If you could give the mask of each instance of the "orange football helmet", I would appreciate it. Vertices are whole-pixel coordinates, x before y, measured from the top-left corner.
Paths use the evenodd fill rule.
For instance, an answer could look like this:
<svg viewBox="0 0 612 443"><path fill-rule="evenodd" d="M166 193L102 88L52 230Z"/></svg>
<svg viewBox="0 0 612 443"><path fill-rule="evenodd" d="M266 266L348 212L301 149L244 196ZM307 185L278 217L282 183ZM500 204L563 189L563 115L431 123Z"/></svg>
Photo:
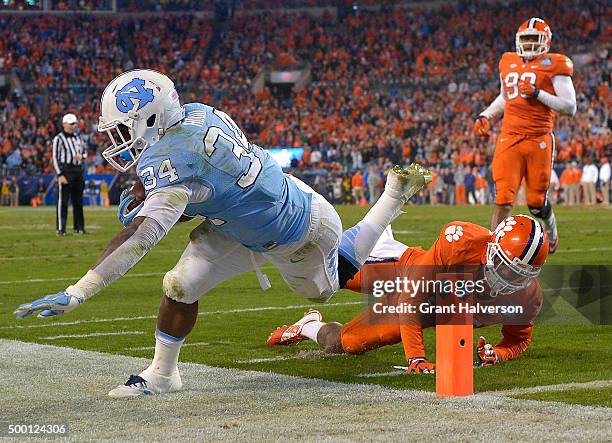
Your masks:
<svg viewBox="0 0 612 443"><path fill-rule="evenodd" d="M552 33L545 21L539 18L531 18L521 24L516 34L516 51L519 56L528 60L532 59L549 51L552 38Z"/></svg>
<svg viewBox="0 0 612 443"><path fill-rule="evenodd" d="M538 221L528 215L519 215L509 217L502 221L491 235L484 258L484 276L491 290L490 296L505 295L510 294L525 288L530 284L533 278L537 277L548 256L548 241L546 232Z"/></svg>

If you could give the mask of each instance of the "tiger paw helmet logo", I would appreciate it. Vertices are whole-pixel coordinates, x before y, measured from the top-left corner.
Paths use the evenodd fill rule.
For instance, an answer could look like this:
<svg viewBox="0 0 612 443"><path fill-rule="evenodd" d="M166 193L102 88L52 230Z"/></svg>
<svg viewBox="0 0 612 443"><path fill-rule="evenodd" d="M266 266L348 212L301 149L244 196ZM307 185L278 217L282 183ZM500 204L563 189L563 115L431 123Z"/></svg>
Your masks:
<svg viewBox="0 0 612 443"><path fill-rule="evenodd" d="M496 237L496 242L497 242L508 232L512 231L513 228L517 223L514 217L508 217L501 222L495 230Z"/></svg>
<svg viewBox="0 0 612 443"><path fill-rule="evenodd" d="M464 234L463 230L463 226L457 225L452 225L448 227L447 227L444 233L445 237L448 242L458 241Z"/></svg>
<svg viewBox="0 0 612 443"><path fill-rule="evenodd" d="M138 111L154 100L153 89L144 87L145 81L139 78L134 78L119 90L115 93L116 99L116 105L119 111L123 113L127 113L134 109L136 103L137 105L135 111Z"/></svg>

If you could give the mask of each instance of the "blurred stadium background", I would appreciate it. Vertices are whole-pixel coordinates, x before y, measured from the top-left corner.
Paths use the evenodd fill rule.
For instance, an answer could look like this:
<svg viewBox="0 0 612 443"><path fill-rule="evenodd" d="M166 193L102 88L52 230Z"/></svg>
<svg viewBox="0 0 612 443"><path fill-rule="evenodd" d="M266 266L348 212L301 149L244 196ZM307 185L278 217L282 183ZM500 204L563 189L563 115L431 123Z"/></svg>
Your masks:
<svg viewBox="0 0 612 443"><path fill-rule="evenodd" d="M0 166L2 181L2 204L53 204L55 197L50 141L61 128L61 116L70 111L79 117L80 134L88 145L86 198L94 204L115 203L128 177L119 177L100 155L107 141L96 130L101 90L115 75L130 68L143 67L159 70L174 79L183 100L209 103L227 111L243 128L251 140L274 151L285 166L336 203L366 202L377 196L384 182L384 171L393 163L423 162L436 171L436 179L418 199L419 203L484 204L492 201L493 189L490 165L496 130L484 141L471 134L472 119L499 93L497 62L502 52L514 49L515 30L525 17L544 16L553 30L552 50L570 55L576 66L575 82L579 110L574 118L561 117L556 122L557 147L551 193L553 200L568 203L567 190L590 186L582 181L596 181L597 201L577 201L592 204L606 203L598 173L610 154L609 93L611 27L609 2L594 0L552 0L535 5L530 1L441 1L243 0L215 1L193 0L144 1L124 0L3 0L0 4ZM582 166L592 163L599 171L581 175ZM364 188L365 202L353 188Z"/></svg>

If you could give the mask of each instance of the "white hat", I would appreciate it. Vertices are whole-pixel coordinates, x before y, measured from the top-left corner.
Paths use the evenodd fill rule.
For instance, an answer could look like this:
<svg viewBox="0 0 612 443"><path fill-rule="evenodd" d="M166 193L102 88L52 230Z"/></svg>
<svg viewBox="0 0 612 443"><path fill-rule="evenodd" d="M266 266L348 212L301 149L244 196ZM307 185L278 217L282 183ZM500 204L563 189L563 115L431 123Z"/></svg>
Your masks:
<svg viewBox="0 0 612 443"><path fill-rule="evenodd" d="M72 124L77 123L77 117L73 113L69 113L65 115L64 114L62 121L63 124Z"/></svg>

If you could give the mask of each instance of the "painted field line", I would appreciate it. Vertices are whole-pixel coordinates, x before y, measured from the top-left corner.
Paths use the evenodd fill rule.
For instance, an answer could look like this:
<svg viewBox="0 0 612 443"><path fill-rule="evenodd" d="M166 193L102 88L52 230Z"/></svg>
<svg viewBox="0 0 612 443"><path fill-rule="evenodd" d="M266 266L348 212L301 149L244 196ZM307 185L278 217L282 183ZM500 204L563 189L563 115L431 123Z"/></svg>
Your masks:
<svg viewBox="0 0 612 443"><path fill-rule="evenodd" d="M316 350L310 349L308 350L304 350L292 355L284 355L272 357L256 358L236 361L236 363L241 364L248 364L261 363L281 361L296 360L317 360L323 358L335 358L344 356L344 354L328 354L321 350Z"/></svg>
<svg viewBox="0 0 612 443"><path fill-rule="evenodd" d="M356 375L356 377L365 378L373 378L377 377L396 376L405 375L409 376L411 374L407 374L403 371L397 370L393 371L374 373L361 373Z"/></svg>
<svg viewBox="0 0 612 443"><path fill-rule="evenodd" d="M241 360L235 362L241 364L248 364L268 362L284 361L289 360L294 360L299 359L301 358L291 355L293 356L281 356L265 358L257 358L245 360Z"/></svg>
<svg viewBox="0 0 612 443"><path fill-rule="evenodd" d="M66 326L96 323L103 323L125 321L131 321L156 319L158 315L148 315L146 316L122 317L78 320L67 322L61 322L45 323L26 325L16 325L0 327L0 330L13 329L27 329L42 328L60 326ZM277 311L297 309L307 309L312 307L312 304L306 304L302 305L278 306L272 306L249 308L243 308L226 310L208 311L202 311L198 313L199 316L216 315L250 312L271 311ZM329 303L321 306L324 307L330 307L358 305L363 303L355 300L355 302L347 302Z"/></svg>
<svg viewBox="0 0 612 443"><path fill-rule="evenodd" d="M212 344L230 344L230 342L217 342L213 343L207 342L194 342L192 343L185 343L180 347L182 348L191 347L195 347L208 346ZM137 351L151 350L155 350L155 346L141 346L137 347L130 347L124 348L124 350Z"/></svg>
<svg viewBox="0 0 612 443"><path fill-rule="evenodd" d="M100 255L101 251L89 253L83 254L72 254L50 255L21 256L15 257L0 257L0 261L19 261L23 260L44 259L50 258L53 259L61 259L72 258L89 257L94 256L96 257ZM178 249L155 249L151 250L161 253L170 253L175 252L179 253L182 251Z"/></svg>
<svg viewBox="0 0 612 443"><path fill-rule="evenodd" d="M507 390L493 391L487 391L486 394L495 396L510 397L516 395L547 392L554 391L564 391L578 389L592 389L612 387L612 380L595 380L597 381L582 382L568 383L549 385L544 385L520 388L515 388Z"/></svg>
<svg viewBox="0 0 612 443"><path fill-rule="evenodd" d="M51 234L55 237L55 225L49 224L30 224L26 226L22 225L0 225L0 229L4 230L25 230L23 229L32 230L50 230ZM97 230L102 229L102 225L87 225L87 230Z"/></svg>
<svg viewBox="0 0 612 443"><path fill-rule="evenodd" d="M82 274L81 276L56 277L52 278L41 278L20 280L4 281L0 281L0 285L16 284L27 283L39 283L61 281L68 281L72 280L77 281L82 278ZM167 272L153 272L149 273L129 273L122 276L121 278L135 278L148 277L163 276ZM260 267L262 270L266 270L275 269L273 265L269 264L266 264ZM172 250L168 252L175 252Z"/></svg>
<svg viewBox="0 0 612 443"><path fill-rule="evenodd" d="M565 253L586 252L607 251L611 251L612 249L611 247L594 247L590 248L580 248L564 249L560 249L555 252L557 253Z"/></svg>
<svg viewBox="0 0 612 443"><path fill-rule="evenodd" d="M73 277L64 277L37 279L18 280L10 281L0 281L0 285L16 284L23 283L38 283L60 281L73 280L77 281L83 276ZM136 278L145 277L164 276L165 272L157 272L153 273L128 273L120 278Z"/></svg>
<svg viewBox="0 0 612 443"><path fill-rule="evenodd" d="M48 340L55 340L69 338L85 338L105 336L135 335L142 335L145 333L142 331L123 331L119 332L102 332L83 334L70 334L53 336L41 337L41 339Z"/></svg>

